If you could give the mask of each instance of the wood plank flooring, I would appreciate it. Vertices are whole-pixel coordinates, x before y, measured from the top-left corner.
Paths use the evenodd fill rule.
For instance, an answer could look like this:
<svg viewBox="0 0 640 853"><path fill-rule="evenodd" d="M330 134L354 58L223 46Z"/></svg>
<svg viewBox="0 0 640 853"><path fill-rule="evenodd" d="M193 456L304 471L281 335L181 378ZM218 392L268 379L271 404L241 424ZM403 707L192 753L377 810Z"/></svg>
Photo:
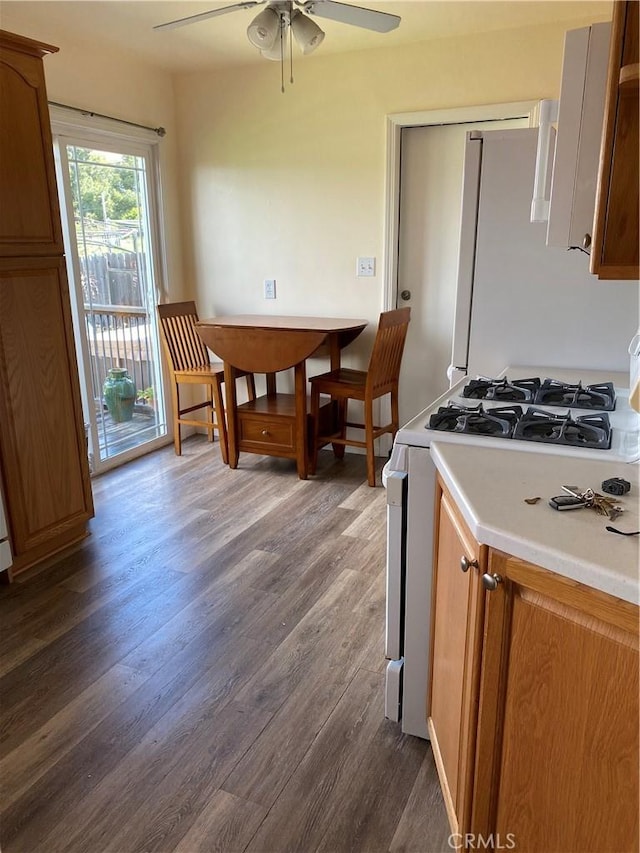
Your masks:
<svg viewBox="0 0 640 853"><path fill-rule="evenodd" d="M89 538L74 552L43 571L33 571L0 590L0 842L3 853L172 853L301 853L346 851L435 853L448 850L449 831L429 743L404 735L383 714L385 490L367 487L365 457L347 454L342 462L322 452L317 476L300 482L291 461L244 454L235 472L221 464L218 447L197 436L185 442L180 459L170 446L93 480L96 513Z"/></svg>

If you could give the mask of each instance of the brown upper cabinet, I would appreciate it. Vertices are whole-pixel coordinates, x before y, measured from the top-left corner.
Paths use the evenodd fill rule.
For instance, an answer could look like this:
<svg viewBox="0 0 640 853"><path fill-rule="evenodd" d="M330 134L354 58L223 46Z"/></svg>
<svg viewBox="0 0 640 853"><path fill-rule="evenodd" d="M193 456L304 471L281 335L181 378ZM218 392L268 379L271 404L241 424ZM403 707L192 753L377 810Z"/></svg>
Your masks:
<svg viewBox="0 0 640 853"><path fill-rule="evenodd" d="M48 53L56 52L58 48L0 31L0 102L2 106L3 121L10 125L10 132L0 134L0 185L2 189L2 200L0 204L0 257L39 256L62 255L63 243L57 195L49 117L42 59Z"/></svg>
<svg viewBox="0 0 640 853"><path fill-rule="evenodd" d="M639 0L618 1L614 5L614 9L604 122L597 191L593 241L590 268L600 279L636 279L640 277L639 233Z"/></svg>

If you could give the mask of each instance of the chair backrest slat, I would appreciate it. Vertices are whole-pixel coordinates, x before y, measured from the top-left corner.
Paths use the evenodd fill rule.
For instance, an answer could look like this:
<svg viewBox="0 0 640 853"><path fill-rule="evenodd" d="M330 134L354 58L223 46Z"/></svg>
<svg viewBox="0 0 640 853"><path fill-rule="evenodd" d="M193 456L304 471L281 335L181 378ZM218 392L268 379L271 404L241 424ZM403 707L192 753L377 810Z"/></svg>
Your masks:
<svg viewBox="0 0 640 853"><path fill-rule="evenodd" d="M194 301L164 304L157 307L163 341L170 366L174 371L186 370L198 367L208 366L210 360L207 348L195 330L195 324L199 319Z"/></svg>
<svg viewBox="0 0 640 853"><path fill-rule="evenodd" d="M411 308L407 307L381 313L376 337L370 359L367 375L367 384L369 392L374 396L379 395L385 389L397 385L408 327Z"/></svg>

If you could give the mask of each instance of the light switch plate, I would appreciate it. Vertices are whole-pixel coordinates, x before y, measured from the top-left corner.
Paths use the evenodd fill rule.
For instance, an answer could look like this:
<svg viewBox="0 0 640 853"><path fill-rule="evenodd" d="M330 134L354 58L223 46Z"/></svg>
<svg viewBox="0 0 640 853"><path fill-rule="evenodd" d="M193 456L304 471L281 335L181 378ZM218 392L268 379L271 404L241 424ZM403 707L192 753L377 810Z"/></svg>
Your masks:
<svg viewBox="0 0 640 853"><path fill-rule="evenodd" d="M357 271L356 273L357 277L371 277L375 276L375 257L357 257Z"/></svg>
<svg viewBox="0 0 640 853"><path fill-rule="evenodd" d="M276 299L276 280L272 279L264 279L264 299Z"/></svg>

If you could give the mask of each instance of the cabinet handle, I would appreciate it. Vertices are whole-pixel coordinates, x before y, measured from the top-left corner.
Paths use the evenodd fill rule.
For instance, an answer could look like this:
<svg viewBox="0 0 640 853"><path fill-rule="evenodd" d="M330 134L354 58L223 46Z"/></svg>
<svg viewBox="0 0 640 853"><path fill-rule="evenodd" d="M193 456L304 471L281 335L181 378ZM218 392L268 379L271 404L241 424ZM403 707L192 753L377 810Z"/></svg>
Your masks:
<svg viewBox="0 0 640 853"><path fill-rule="evenodd" d="M484 588L488 591L496 591L498 584L502 583L503 579L501 576L495 573L491 574L486 572L482 577L482 581Z"/></svg>
<svg viewBox="0 0 640 853"><path fill-rule="evenodd" d="M460 567L463 572L466 572L472 567L478 570L479 566L478 561L474 559L470 560L465 556L460 557Z"/></svg>
<svg viewBox="0 0 640 853"><path fill-rule="evenodd" d="M270 434L268 430L267 429L263 429L261 432L262 437L263 436L267 436Z"/></svg>

